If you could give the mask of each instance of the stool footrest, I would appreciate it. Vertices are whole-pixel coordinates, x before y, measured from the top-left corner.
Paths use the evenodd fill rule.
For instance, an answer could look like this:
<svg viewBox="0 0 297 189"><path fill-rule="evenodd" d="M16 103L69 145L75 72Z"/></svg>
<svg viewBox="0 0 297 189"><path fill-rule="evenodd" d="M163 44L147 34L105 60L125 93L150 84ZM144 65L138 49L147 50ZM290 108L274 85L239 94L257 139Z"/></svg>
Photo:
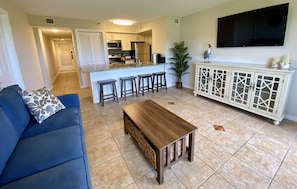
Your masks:
<svg viewBox="0 0 297 189"><path fill-rule="evenodd" d="M106 80L101 80L97 82L99 85L99 89L100 101L103 107L104 105L104 100L111 99L113 99L117 101L118 103L118 98L116 86L115 84L117 80L113 79L108 79ZM104 94L104 86L107 85L111 85L112 87L112 93L108 94Z"/></svg>
<svg viewBox="0 0 297 189"><path fill-rule="evenodd" d="M157 89L157 93L159 89L159 88L163 88L163 87L167 89L166 76L166 72L156 72L152 74L153 76L153 87Z"/></svg>
<svg viewBox="0 0 297 189"><path fill-rule="evenodd" d="M138 95L136 83L136 79L135 81L136 77L134 76L129 76L125 77L122 77L120 78L121 82L121 98L125 97L124 98L125 101L126 99L127 94L133 94L135 93L137 97ZM126 89L126 82L129 81L131 82L131 89Z"/></svg>
<svg viewBox="0 0 297 189"><path fill-rule="evenodd" d="M144 94L144 92L147 91L152 90L153 94L154 93L153 78L152 74L140 74L142 75L138 75L138 89L140 93L141 91L143 96ZM147 82L145 86L144 81L146 78L146 82Z"/></svg>

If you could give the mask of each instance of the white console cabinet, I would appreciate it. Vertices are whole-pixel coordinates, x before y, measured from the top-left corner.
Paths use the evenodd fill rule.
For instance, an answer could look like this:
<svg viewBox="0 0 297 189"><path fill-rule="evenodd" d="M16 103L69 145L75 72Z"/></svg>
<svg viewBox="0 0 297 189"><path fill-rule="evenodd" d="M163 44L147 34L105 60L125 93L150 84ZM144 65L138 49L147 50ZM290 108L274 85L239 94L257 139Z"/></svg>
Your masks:
<svg viewBox="0 0 297 189"><path fill-rule="evenodd" d="M249 111L271 119L273 120L274 125L278 125L285 115L285 107L289 90L290 82L294 69L279 69L266 67L262 65L240 64L212 63L197 63L196 62L194 95L200 95Z"/></svg>

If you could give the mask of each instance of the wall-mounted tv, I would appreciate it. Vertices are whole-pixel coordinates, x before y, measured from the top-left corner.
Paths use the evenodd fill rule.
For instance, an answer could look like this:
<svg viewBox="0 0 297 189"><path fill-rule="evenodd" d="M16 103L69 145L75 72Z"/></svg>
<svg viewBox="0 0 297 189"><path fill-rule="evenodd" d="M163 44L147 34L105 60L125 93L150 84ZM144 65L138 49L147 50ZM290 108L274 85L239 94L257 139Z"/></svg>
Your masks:
<svg viewBox="0 0 297 189"><path fill-rule="evenodd" d="M217 43L217 47L238 47L261 46L283 46L284 44L285 35L287 19L289 3L285 3L287 4L283 4L264 8L241 13L224 17L218 18Z"/></svg>

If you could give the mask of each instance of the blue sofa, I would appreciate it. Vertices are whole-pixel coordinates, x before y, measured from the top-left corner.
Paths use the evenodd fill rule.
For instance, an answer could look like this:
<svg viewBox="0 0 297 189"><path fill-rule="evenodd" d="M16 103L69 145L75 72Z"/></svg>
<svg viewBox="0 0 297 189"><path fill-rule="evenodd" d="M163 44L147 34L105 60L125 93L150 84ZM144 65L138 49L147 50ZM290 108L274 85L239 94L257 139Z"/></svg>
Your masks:
<svg viewBox="0 0 297 189"><path fill-rule="evenodd" d="M48 188L53 189L80 189L91 188L89 171L84 139L79 101L77 94L64 95L58 97L66 108L59 111L44 121L40 124L31 116L20 94L18 93L21 89L17 84L3 89L0 93L0 189L44 189Z"/></svg>

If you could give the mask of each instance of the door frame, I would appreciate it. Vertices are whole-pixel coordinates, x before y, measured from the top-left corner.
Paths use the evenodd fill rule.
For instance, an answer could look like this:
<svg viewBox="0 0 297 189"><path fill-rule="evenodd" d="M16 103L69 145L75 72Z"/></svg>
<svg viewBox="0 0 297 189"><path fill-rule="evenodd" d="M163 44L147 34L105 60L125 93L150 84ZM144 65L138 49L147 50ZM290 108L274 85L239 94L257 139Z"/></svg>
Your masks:
<svg viewBox="0 0 297 189"><path fill-rule="evenodd" d="M57 73L57 74L51 78L50 70L48 66L50 61L48 59L47 48L44 46L49 42L45 40L43 36L42 30L46 28L47 29L66 29L71 30L72 36L71 35L72 40L71 41L73 45L73 48L75 49L75 44L73 34L73 30L70 28L58 27L47 27L41 26L39 27L33 27L33 30L36 44L38 55L39 60L41 68L41 70L44 82L44 86L49 89L52 89L52 85L55 80L57 77L60 71L59 69ZM54 60L57 64L58 62L56 55L54 55ZM55 46L52 40L51 42L54 49L55 48ZM74 54L76 54L75 51L75 50L74 50ZM55 49L53 50L56 51Z"/></svg>
<svg viewBox="0 0 297 189"><path fill-rule="evenodd" d="M13 83L0 83L0 90L4 87L5 87L12 84L18 84L21 88L25 88L23 79L19 63L15 47L13 38L11 26L10 25L8 13L4 10L0 8L0 18L2 23L3 29L4 38L6 47L7 47L7 52L9 65L8 65L11 70L12 71L14 80Z"/></svg>

